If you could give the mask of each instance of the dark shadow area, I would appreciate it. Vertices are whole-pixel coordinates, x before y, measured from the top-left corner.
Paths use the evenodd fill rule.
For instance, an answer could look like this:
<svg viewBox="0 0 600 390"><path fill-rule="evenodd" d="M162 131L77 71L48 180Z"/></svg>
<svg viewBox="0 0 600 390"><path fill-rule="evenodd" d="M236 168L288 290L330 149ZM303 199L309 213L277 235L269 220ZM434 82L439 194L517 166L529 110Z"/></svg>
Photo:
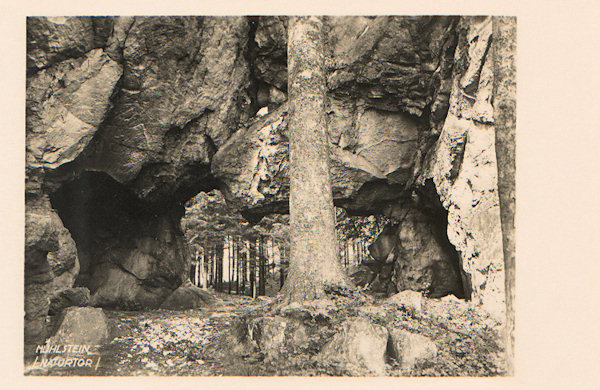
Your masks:
<svg viewBox="0 0 600 390"><path fill-rule="evenodd" d="M181 284L188 268L189 254L178 222L185 211L181 205L153 204L142 202L132 192L105 173L97 172L83 172L79 177L63 185L50 196L52 205L57 211L65 226L76 242L81 269L74 285L88 287L92 295L92 303L98 306L133 309L157 306L170 292Z"/></svg>

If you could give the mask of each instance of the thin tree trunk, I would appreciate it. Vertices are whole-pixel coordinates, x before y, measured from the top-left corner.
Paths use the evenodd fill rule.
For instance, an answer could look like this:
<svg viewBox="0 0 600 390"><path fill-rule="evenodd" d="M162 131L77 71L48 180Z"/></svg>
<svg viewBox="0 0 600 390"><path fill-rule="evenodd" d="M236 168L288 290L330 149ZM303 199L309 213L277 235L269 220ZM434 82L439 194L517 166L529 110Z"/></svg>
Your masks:
<svg viewBox="0 0 600 390"><path fill-rule="evenodd" d="M221 239L221 241L217 243L216 251L217 271L217 291L221 292L222 291L223 283L223 269L224 247L224 243Z"/></svg>
<svg viewBox="0 0 600 390"><path fill-rule="evenodd" d="M242 294L246 295L246 282L247 278L248 260L249 256L248 254L247 241L243 239L243 246L245 250L244 253L244 260L242 264Z"/></svg>
<svg viewBox="0 0 600 390"><path fill-rule="evenodd" d="M258 252L259 260L259 286L258 295L265 295L265 258L264 237L260 236L258 240L259 248Z"/></svg>
<svg viewBox="0 0 600 390"><path fill-rule="evenodd" d="M211 274L210 279L211 277L211 286L215 289L216 289L215 284L215 277L216 273L215 262L215 250L214 246L209 246L210 250Z"/></svg>
<svg viewBox="0 0 600 390"><path fill-rule="evenodd" d="M515 162L516 98L516 67L515 63L516 47L516 17L493 17L493 42L494 68L494 122L496 138L495 142L498 173L498 189L503 242L503 250L505 265L506 322L505 331L506 341L507 375L514 375L514 337L515 317L514 313L515 267L515 173L516 167Z"/></svg>
<svg viewBox="0 0 600 390"><path fill-rule="evenodd" d="M255 278L256 258L256 251L255 240L251 240L249 247L249 263L250 273L249 277L250 285L250 294L254 299L256 296L256 282Z"/></svg>
<svg viewBox="0 0 600 390"><path fill-rule="evenodd" d="M194 283L197 287L200 283L200 263L198 253L196 249L195 264L195 272Z"/></svg>
<svg viewBox="0 0 600 390"><path fill-rule="evenodd" d="M325 108L326 90L323 37L323 22L320 17L308 16L306 17L290 17L288 27L288 75L290 183L290 227L291 253L289 273L282 292L283 302L301 302L319 298L324 295L326 285L348 285L340 263L337 239L335 228L335 219L329 167L329 146Z"/></svg>
<svg viewBox="0 0 600 390"><path fill-rule="evenodd" d="M206 279L205 264L205 252L203 247L202 251L200 259L201 259L200 271L199 278L201 285L202 289L207 287Z"/></svg>
<svg viewBox="0 0 600 390"><path fill-rule="evenodd" d="M234 241L234 268L235 288L236 294L239 294L239 288L240 286L239 279L240 271L239 273L240 268L239 249L239 238L235 236Z"/></svg>
<svg viewBox="0 0 600 390"><path fill-rule="evenodd" d="M280 291L283 286L284 282L283 262L283 251L280 245L279 250L279 270L280 286L279 284Z"/></svg>
<svg viewBox="0 0 600 390"><path fill-rule="evenodd" d="M228 277L227 286L228 294L231 294L231 289L232 269L232 240L231 236L227 236L228 242L228 260L227 279Z"/></svg>

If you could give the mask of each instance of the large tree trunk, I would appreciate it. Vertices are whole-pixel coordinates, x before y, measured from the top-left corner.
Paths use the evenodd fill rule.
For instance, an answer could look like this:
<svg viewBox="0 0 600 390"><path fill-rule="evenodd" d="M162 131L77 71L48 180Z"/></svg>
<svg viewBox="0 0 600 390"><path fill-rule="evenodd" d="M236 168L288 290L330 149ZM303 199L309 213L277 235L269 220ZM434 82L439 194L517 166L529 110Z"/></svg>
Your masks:
<svg viewBox="0 0 600 390"><path fill-rule="evenodd" d="M288 75L290 182L290 230L291 248L289 273L282 291L285 302L300 302L319 298L324 295L324 287L328 285L346 285L347 282L340 264L338 246L335 228L335 220L329 168L329 150L325 109L326 85L324 64L323 23L319 17L290 17L288 28Z"/></svg>
<svg viewBox="0 0 600 390"><path fill-rule="evenodd" d="M515 156L516 100L516 67L515 63L516 45L516 17L494 17L493 21L494 55L494 121L496 133L496 149L498 173L498 186L505 266L506 312L506 343L507 373L513 376L514 352L514 320L515 260Z"/></svg>

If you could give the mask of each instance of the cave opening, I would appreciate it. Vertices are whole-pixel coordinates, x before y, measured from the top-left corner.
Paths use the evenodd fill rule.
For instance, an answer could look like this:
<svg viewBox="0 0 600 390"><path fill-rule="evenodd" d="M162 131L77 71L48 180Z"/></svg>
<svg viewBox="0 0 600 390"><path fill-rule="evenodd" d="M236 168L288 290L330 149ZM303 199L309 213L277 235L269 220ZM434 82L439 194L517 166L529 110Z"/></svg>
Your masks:
<svg viewBox="0 0 600 390"><path fill-rule="evenodd" d="M277 294L285 279L289 262L288 216L285 202L265 210L235 211L218 189L210 189L207 183L197 187L200 191L184 204L178 201L157 203L140 200L133 191L103 172L85 171L50 194L51 203L76 242L80 269L75 285L89 288L93 304L105 307L140 309L158 307L168 294L187 281L197 286L222 292L253 296ZM376 296L388 296L407 289L419 291L430 297L440 297L450 294L462 299L470 299L470 282L460 263L460 256L447 238L447 213L440 201L432 181L428 180L408 197L375 204L367 197L348 203L349 207L336 207L338 236L340 240L340 260L344 268L358 286L366 288ZM380 195L382 185L375 182L374 187ZM359 203L375 209L365 212ZM386 192L398 194L396 187Z"/></svg>
<svg viewBox="0 0 600 390"><path fill-rule="evenodd" d="M437 193L433 181L429 179L422 186L416 186L412 192L404 192L401 197L381 204L376 204L370 214L363 212L356 213L352 208L347 209L354 215L350 217L351 230L364 232L358 234L361 245L367 249L364 254L360 253L358 266L349 273L357 285L370 290L373 294L382 297L389 296L404 290L415 290L433 298L437 298L452 294L461 299L471 300L471 284L469 276L463 269L459 253L449 240L447 232L448 216L447 210L443 206Z"/></svg>
<svg viewBox="0 0 600 390"><path fill-rule="evenodd" d="M340 260L347 273L359 287L365 288L375 296L384 297L407 289L419 291L430 297L437 298L452 294L461 299L469 300L471 295L469 278L462 268L459 254L447 237L447 213L440 201L432 181L428 180L409 197L376 205L375 211L357 213L355 208L336 207L337 230L340 246ZM200 193L186 204L186 213L182 220L182 227L191 249L192 259L189 271L189 279L194 285L227 293L255 296L262 295L275 296L284 282L289 262L289 248L287 204L258 208L239 212L232 209L219 190ZM375 185L376 190L381 193L381 185ZM354 207L358 202L350 202Z"/></svg>
<svg viewBox="0 0 600 390"><path fill-rule="evenodd" d="M178 223L185 209L177 203L151 203L142 201L128 188L104 172L84 171L71 181L65 183L50 195L51 203L76 243L80 269L75 285L89 288L92 299L91 303L98 306L131 309L156 308L167 295L181 284L189 262L189 253Z"/></svg>

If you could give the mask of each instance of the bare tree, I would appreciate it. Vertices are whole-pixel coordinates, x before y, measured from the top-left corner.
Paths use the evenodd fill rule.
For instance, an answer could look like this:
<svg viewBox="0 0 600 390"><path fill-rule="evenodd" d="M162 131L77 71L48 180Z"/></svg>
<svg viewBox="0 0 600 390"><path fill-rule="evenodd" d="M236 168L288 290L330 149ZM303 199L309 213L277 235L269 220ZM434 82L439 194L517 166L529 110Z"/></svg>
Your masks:
<svg viewBox="0 0 600 390"><path fill-rule="evenodd" d="M314 16L290 17L288 27L288 79L290 179L290 232L291 250L289 274L282 290L283 302L299 302L316 299L324 295L325 287L329 285L347 285L347 280L343 272L339 259L339 251L335 228L335 219L329 167L329 149L325 108L326 84L324 61L323 22L321 18Z"/></svg>

